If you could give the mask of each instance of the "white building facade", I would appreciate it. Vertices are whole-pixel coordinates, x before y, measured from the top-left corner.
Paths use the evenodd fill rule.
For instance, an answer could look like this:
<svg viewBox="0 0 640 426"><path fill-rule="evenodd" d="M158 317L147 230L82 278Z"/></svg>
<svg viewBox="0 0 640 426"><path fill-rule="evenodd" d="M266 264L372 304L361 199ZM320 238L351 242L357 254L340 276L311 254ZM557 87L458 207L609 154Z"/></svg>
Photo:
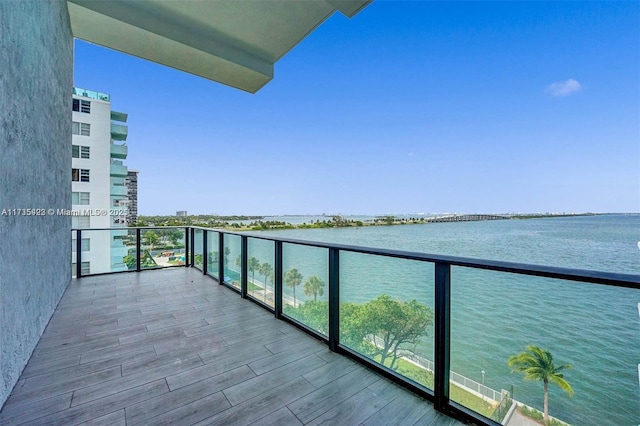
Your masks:
<svg viewBox="0 0 640 426"><path fill-rule="evenodd" d="M80 229L126 227L126 208L127 190L125 183L128 168L122 164L127 155L127 126L122 124L127 121L127 114L111 110L110 95L74 87L72 111L72 180L71 184L72 196L72 227ZM128 252L122 241L127 234L127 230L106 232L84 230L82 236L81 274L85 274L117 271L126 269L122 259ZM77 260L77 241L73 240L72 273L76 274Z"/></svg>

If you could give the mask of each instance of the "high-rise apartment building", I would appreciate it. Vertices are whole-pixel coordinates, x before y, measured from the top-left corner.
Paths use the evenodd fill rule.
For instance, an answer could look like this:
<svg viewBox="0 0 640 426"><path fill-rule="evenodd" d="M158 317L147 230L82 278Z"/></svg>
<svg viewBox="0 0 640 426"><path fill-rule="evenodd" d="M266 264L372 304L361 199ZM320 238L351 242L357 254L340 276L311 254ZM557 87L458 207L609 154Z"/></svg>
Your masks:
<svg viewBox="0 0 640 426"><path fill-rule="evenodd" d="M138 185L138 170L133 170L129 169L127 176L125 179L125 185L127 188L127 205L128 213L126 218L127 224L136 223L138 219L137 203Z"/></svg>
<svg viewBox="0 0 640 426"><path fill-rule="evenodd" d="M129 171L122 161L127 155L126 141L128 129L123 123L127 121L127 114L111 110L110 95L74 87L72 110L72 227L81 229L96 228L126 227L127 203L127 188L124 183ZM128 253L121 240L127 235L127 231L112 231L111 233L84 231L81 238L82 260L81 270L83 274L104 272L127 269L122 260ZM75 258L76 241L73 241L72 271L76 271Z"/></svg>

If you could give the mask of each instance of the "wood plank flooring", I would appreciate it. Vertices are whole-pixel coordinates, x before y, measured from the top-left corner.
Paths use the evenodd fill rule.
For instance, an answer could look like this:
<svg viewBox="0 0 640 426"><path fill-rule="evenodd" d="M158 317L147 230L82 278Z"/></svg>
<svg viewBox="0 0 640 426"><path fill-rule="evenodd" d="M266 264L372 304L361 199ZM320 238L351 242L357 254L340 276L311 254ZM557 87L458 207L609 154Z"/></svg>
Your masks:
<svg viewBox="0 0 640 426"><path fill-rule="evenodd" d="M166 270L88 277L73 281L69 286L13 392L0 413L0 424L5 425L258 425L456 425L460 423L435 411L430 403L347 358L330 352L327 346L284 322L276 320L272 314L191 268L175 268Z"/></svg>

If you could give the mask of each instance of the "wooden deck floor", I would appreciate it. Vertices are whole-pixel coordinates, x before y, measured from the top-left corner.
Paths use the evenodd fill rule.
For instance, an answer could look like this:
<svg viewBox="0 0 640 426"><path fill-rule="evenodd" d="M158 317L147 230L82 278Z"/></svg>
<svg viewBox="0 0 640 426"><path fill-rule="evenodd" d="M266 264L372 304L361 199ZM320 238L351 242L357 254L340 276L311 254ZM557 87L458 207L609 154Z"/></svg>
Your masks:
<svg viewBox="0 0 640 426"><path fill-rule="evenodd" d="M0 424L57 425L89 424L94 425L233 425L298 425L302 424L361 425L457 425L456 421L436 412L431 404L345 357L330 352L327 346L282 321L276 320L272 314L191 268L177 268L167 270L89 277L72 281L13 392L0 413Z"/></svg>

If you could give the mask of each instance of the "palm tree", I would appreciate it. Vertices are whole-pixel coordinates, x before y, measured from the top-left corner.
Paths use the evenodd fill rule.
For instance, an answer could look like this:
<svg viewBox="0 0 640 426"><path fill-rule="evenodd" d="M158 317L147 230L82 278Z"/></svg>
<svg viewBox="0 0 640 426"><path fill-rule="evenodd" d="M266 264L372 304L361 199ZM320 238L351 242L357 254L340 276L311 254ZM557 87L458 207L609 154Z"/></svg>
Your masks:
<svg viewBox="0 0 640 426"><path fill-rule="evenodd" d="M255 283L255 274L256 270L258 270L260 266L260 263L258 259L254 257L251 257L248 261L247 267L248 271L252 274L252 282Z"/></svg>
<svg viewBox="0 0 640 426"><path fill-rule="evenodd" d="M308 296L313 296L315 301L317 301L317 295L322 296L324 290L325 284L318 276L314 275L308 279L304 285L304 294Z"/></svg>
<svg viewBox="0 0 640 426"><path fill-rule="evenodd" d="M265 277L264 286L264 300L266 301L267 297L266 293L267 289L267 283L273 271L272 266L268 262L264 262L259 268L259 273Z"/></svg>
<svg viewBox="0 0 640 426"><path fill-rule="evenodd" d="M229 247L224 247L224 256L223 254L224 262L224 267L227 268L228 268L228 256L230 255L231 251Z"/></svg>
<svg viewBox="0 0 640 426"><path fill-rule="evenodd" d="M574 392L571 386L565 379L561 371L567 369L571 369L573 365L565 364L555 367L552 356L549 351L533 345L526 345L526 351L510 357L508 360L508 366L513 368L512 372L518 371L524 373L524 380L534 380L543 381L544 387L544 421L546 425L549 421L548 412L548 383L551 382L556 384L563 390L572 396Z"/></svg>
<svg viewBox="0 0 640 426"><path fill-rule="evenodd" d="M303 276L299 273L297 269L293 268L286 273L284 279L285 277L285 285L293 289L293 297L294 301L293 306L296 307L296 301L295 288L302 283Z"/></svg>

